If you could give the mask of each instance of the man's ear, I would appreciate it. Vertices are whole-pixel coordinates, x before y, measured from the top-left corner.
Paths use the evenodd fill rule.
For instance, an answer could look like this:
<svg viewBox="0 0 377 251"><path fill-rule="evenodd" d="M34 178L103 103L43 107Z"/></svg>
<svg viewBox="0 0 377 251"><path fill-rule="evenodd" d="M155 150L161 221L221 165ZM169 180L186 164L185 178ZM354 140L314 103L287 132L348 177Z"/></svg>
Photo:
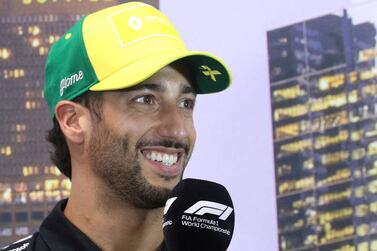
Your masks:
<svg viewBox="0 0 377 251"><path fill-rule="evenodd" d="M55 117L58 122L61 129L67 140L75 144L80 144L84 143L86 128L88 124L87 121L90 117L87 109L81 105L77 103L67 100L63 100L58 103L55 110Z"/></svg>

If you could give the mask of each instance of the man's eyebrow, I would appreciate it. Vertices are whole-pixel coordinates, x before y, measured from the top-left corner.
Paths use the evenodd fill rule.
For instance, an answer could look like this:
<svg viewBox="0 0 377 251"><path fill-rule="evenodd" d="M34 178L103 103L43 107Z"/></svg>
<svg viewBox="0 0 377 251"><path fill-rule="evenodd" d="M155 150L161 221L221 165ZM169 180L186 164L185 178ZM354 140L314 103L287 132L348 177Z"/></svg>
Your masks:
<svg viewBox="0 0 377 251"><path fill-rule="evenodd" d="M192 94L196 95L196 93L194 89L191 85L184 85L181 89L181 93L184 94L188 94L192 93Z"/></svg>
<svg viewBox="0 0 377 251"><path fill-rule="evenodd" d="M126 89L128 91L135 91L146 90L150 90L154 91L161 92L165 91L166 88L163 85L151 83L141 83L134 86L132 86ZM183 85L181 88L181 93L184 94L189 94L191 93L195 95L196 93L194 89L191 85Z"/></svg>

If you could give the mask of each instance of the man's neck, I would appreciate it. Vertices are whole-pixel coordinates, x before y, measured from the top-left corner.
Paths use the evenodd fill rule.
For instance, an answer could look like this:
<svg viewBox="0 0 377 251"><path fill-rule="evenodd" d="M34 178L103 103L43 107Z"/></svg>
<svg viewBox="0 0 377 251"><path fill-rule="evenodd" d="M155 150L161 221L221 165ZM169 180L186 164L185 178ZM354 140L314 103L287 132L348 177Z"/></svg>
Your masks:
<svg viewBox="0 0 377 251"><path fill-rule="evenodd" d="M120 200L110 193L106 193L103 189L84 186L76 187L73 183L70 197L64 212L65 216L101 249L105 251L155 251L159 250L163 239L162 228L161 224L162 220L163 208L149 210L137 208ZM95 182L90 182L86 181L86 184L95 184Z"/></svg>

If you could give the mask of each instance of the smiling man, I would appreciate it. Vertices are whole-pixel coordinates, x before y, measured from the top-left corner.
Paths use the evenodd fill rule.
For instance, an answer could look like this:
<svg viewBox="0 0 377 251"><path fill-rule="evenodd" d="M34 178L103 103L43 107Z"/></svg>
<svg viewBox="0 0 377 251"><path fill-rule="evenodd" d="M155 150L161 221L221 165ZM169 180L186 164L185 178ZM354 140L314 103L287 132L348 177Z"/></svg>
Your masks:
<svg viewBox="0 0 377 251"><path fill-rule="evenodd" d="M193 118L196 95L222 91L230 85L230 73L222 62L210 54L202 52L189 52L171 23L162 13L150 6L142 3L132 2L108 8L82 18L52 46L46 65L45 97L55 126L49 131L48 140L55 146L52 158L57 167L72 181L71 196L60 202L42 224L39 232L7 248L7 250L116 250L149 251L164 249L162 225L163 207L171 191L182 178L184 170L192 153L196 137Z"/></svg>

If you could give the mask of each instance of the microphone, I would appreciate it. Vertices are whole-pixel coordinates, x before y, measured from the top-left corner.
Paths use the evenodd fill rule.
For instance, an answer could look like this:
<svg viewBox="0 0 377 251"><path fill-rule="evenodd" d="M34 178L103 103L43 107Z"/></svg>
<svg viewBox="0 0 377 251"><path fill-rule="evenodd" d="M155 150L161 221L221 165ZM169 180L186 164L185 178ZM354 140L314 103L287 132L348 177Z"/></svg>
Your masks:
<svg viewBox="0 0 377 251"><path fill-rule="evenodd" d="M163 226L164 237L165 246L163 250L174 251L223 251L227 250L233 234L235 217L232 200L226 188L220 184L208 181L195 179L184 179L173 189L169 199L167 201L164 209Z"/></svg>

